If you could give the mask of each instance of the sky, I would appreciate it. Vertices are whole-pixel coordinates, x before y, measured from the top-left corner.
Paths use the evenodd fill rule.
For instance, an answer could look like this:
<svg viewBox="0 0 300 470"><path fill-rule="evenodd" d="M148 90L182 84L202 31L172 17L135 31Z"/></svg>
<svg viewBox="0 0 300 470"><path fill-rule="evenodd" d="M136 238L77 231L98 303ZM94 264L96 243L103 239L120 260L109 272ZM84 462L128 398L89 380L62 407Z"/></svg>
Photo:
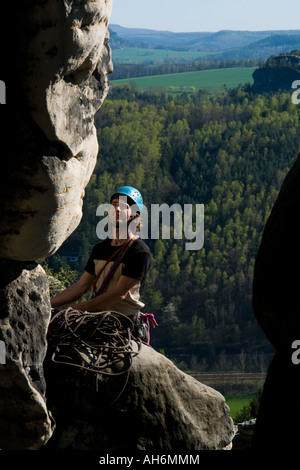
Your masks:
<svg viewBox="0 0 300 470"><path fill-rule="evenodd" d="M132 28L144 28L158 30L166 30L176 32L186 32L219 31L223 29L256 31L271 30L300 29L300 4L299 0L197 0L113 0L113 10L110 23Z"/></svg>

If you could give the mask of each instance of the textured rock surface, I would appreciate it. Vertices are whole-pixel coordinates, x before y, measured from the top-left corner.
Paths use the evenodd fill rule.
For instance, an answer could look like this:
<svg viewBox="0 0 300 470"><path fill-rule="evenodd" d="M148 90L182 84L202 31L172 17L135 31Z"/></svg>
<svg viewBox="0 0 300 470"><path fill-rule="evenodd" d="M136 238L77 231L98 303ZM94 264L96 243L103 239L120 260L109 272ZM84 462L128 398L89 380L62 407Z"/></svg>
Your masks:
<svg viewBox="0 0 300 470"><path fill-rule="evenodd" d="M52 426L45 402L45 383L42 364L46 353L46 333L48 326L50 314L50 308L47 276L39 265L3 260L0 264L0 299L0 340L5 342L6 363L0 366L0 449L32 449L39 448L48 440L52 433Z"/></svg>
<svg viewBox="0 0 300 470"><path fill-rule="evenodd" d="M46 375L48 383L47 394L48 406L53 412L57 427L46 448L73 450L122 451L127 452L139 450L154 451L164 451L211 450L224 448L231 443L234 433L234 426L229 414L229 410L222 395L211 388L202 384L181 371L169 360L150 347L143 345L141 353L134 358L127 385L120 397L114 404L110 405L123 388L126 377L101 377L97 391L94 377L71 366L49 363L46 367ZM50 378L55 376L55 382Z"/></svg>
<svg viewBox="0 0 300 470"><path fill-rule="evenodd" d="M33 261L50 255L55 252L77 226L81 218L82 197L96 162L98 146L94 124L94 115L101 105L108 91L108 75L111 70L110 51L108 44L108 20L111 12L112 0L29 0L22 3L2 2L0 8L0 31L2 70L1 80L5 81L7 93L5 111L5 122L1 122L2 164L0 191L1 225L0 229L1 289L0 318L0 340L5 342L6 364L0 365L0 449L38 449L49 439L52 433L52 423L45 404L45 383L42 364L47 348L46 335L50 312L49 288L46 274ZM9 28L3 27L6 22L11 23Z"/></svg>
<svg viewBox="0 0 300 470"><path fill-rule="evenodd" d="M19 5L15 28L14 55L9 61L11 84L8 89L14 93L8 97L7 110L12 113L7 126L14 128L13 141L8 140L6 161L8 165L1 183L1 206L0 257L24 261L37 259L54 253L77 226L81 218L82 199L85 187L95 166L98 149L94 120L94 115L101 105L108 91L108 75L111 70L110 49L108 45L108 20L111 13L112 0L81 1L73 0L62 2L55 0L33 0ZM6 4L7 11L3 13L7 17L11 12Z"/></svg>

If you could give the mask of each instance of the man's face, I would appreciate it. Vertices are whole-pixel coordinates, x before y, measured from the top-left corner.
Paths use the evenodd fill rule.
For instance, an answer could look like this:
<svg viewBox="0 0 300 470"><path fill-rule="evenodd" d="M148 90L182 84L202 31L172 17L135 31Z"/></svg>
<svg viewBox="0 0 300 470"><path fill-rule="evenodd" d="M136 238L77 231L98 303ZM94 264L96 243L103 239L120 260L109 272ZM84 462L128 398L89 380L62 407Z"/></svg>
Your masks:
<svg viewBox="0 0 300 470"><path fill-rule="evenodd" d="M114 226L118 227L122 226L122 225L127 227L127 224L129 220L130 222L131 212L131 208L129 204L128 204L126 200L127 199L124 195L119 197L117 196L112 200L111 205L112 206L109 214L110 220L110 221Z"/></svg>

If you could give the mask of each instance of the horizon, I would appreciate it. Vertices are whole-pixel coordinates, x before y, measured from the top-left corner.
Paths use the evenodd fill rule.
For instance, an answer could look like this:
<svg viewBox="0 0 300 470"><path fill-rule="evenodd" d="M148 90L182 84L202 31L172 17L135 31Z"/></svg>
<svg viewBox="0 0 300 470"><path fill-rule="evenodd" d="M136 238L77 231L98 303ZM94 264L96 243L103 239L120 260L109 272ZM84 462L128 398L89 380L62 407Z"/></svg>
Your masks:
<svg viewBox="0 0 300 470"><path fill-rule="evenodd" d="M159 29L144 27L134 27L124 26L120 24L116 23L111 23L110 21L109 27L113 26L117 26L125 29L136 30L140 30L160 32L166 33L181 34L196 34L200 33L207 34L215 34L221 32L227 31L234 32L275 32L296 31L300 31L300 23L298 29L259 29L255 30L245 29L238 29L224 28L219 30L213 31L208 30L204 31L175 31L168 29Z"/></svg>
<svg viewBox="0 0 300 470"><path fill-rule="evenodd" d="M158 31L165 31L177 33L210 32L217 32L225 30L236 31L265 31L296 30L300 29L300 22L297 16L299 5L297 0L288 0L284 2L273 0L254 0L250 3L246 0L215 0L209 3L199 0L185 0L184 9L182 0L152 0L151 4L142 0L113 0L113 5L110 23L129 28L148 29Z"/></svg>

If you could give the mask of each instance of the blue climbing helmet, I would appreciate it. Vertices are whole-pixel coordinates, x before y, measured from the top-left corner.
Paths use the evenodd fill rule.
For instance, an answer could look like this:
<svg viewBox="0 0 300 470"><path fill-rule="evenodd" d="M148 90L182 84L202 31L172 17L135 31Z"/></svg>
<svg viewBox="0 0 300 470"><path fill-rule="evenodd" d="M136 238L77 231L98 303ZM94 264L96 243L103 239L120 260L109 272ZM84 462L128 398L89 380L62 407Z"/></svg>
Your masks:
<svg viewBox="0 0 300 470"><path fill-rule="evenodd" d="M122 186L115 191L111 198L111 202L116 195L124 195L131 199L133 203L137 205L140 213L142 212L143 204L143 199L140 192L135 188L131 186Z"/></svg>

